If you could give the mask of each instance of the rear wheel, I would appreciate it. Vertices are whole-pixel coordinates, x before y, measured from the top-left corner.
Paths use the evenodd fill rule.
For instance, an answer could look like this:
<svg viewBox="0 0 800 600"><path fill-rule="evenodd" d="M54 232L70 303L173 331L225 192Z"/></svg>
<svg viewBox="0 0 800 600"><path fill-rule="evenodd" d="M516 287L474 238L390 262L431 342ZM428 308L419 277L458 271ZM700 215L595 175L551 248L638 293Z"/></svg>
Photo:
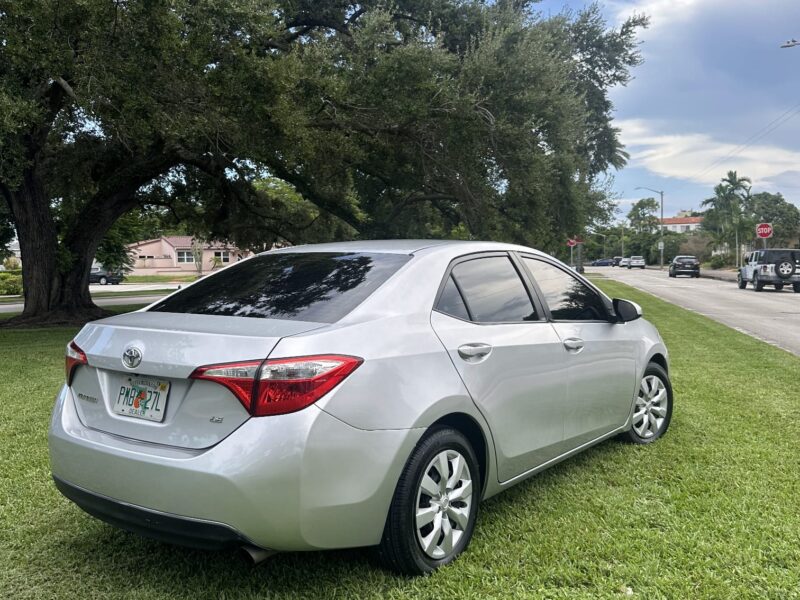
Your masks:
<svg viewBox="0 0 800 600"><path fill-rule="evenodd" d="M765 284L759 281L759 277L757 273L755 273L753 277L753 289L758 292L762 291L763 289Z"/></svg>
<svg viewBox="0 0 800 600"><path fill-rule="evenodd" d="M745 289L747 286L747 282L742 276L741 272L739 272L737 276L737 281L739 290L740 289Z"/></svg>
<svg viewBox="0 0 800 600"><path fill-rule="evenodd" d="M440 428L432 431L423 438L412 453L399 480L389 511L382 539L378 548L378 556L389 569L405 575L419 575L429 573L452 561L468 546L473 533L478 510L480 483L480 472L474 451L464 435L452 428Z"/></svg>
<svg viewBox="0 0 800 600"><path fill-rule="evenodd" d="M634 407L631 429L620 435L624 441L637 444L649 444L660 438L667 430L671 421L673 401L673 393L668 375L664 368L656 363L649 363L641 380Z"/></svg>
<svg viewBox="0 0 800 600"><path fill-rule="evenodd" d="M778 283L774 285L774 287L776 291L780 291L783 290L784 286L784 284L782 283Z"/></svg>
<svg viewBox="0 0 800 600"><path fill-rule="evenodd" d="M800 293L800 283L793 283L793 291L796 293Z"/></svg>
<svg viewBox="0 0 800 600"><path fill-rule="evenodd" d="M106 285L108 281L106 277L104 276L102 276L99 280L100 285Z"/></svg>

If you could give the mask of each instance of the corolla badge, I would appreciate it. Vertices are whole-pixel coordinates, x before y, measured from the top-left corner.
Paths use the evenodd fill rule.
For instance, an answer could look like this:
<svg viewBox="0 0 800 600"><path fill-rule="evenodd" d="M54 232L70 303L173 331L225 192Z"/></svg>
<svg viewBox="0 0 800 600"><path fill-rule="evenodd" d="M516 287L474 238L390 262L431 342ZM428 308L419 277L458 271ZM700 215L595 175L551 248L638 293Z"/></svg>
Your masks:
<svg viewBox="0 0 800 600"><path fill-rule="evenodd" d="M131 347L126 348L122 356L122 362L126 368L133 369L139 366L142 360L142 352L139 348L134 346L129 346Z"/></svg>

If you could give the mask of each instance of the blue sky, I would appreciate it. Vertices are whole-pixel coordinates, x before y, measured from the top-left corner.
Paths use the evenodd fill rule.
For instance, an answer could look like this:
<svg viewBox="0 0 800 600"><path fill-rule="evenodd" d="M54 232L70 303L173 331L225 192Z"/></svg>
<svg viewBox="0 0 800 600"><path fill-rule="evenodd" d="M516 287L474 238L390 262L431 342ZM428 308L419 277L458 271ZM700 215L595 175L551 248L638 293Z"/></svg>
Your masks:
<svg viewBox="0 0 800 600"><path fill-rule="evenodd" d="M651 26L641 34L644 64L634 70L634 80L626 87L613 90L612 97L616 107L616 123L631 158L627 167L615 174L615 191L620 195L620 208L627 213L630 202L653 194L635 190L638 185L665 191L665 216L669 216L682 209L699 209L702 200L712 195L713 186L729 169L753 178L753 191L782 192L787 199L800 206L800 47L781 49L780 44L791 37L800 40L800 0L608 0L600 3L610 23L617 24L634 11L651 17ZM558 13L565 7L578 9L587 3L570 0L544 0L538 8L545 13ZM776 119L773 130L743 149L739 147Z"/></svg>

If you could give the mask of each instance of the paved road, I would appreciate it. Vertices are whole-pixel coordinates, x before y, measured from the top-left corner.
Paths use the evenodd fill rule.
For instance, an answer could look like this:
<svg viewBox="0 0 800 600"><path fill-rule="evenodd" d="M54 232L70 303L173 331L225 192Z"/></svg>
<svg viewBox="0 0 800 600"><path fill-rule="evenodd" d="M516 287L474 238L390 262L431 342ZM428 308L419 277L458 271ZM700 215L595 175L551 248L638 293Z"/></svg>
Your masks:
<svg viewBox="0 0 800 600"><path fill-rule="evenodd" d="M89 289L91 294L100 293L123 293L170 289L178 289L178 287L188 285L185 283L146 283L142 284L136 283L123 283L116 285L110 285L90 284Z"/></svg>
<svg viewBox="0 0 800 600"><path fill-rule="evenodd" d="M778 293L769 287L757 294L751 287L741 291L735 283L716 280L681 277L673 279L669 278L666 271L650 270L633 270L605 267L592 267L586 271L599 273L647 292L667 301L702 314L731 327L794 353L800 356L800 296L789 287Z"/></svg>
<svg viewBox="0 0 800 600"><path fill-rule="evenodd" d="M93 299L96 305L103 306L145 304L149 304L167 295L161 292L161 294L149 296L106 297ZM24 305L21 303L16 303L14 304L0 304L0 313L11 313L22 312Z"/></svg>

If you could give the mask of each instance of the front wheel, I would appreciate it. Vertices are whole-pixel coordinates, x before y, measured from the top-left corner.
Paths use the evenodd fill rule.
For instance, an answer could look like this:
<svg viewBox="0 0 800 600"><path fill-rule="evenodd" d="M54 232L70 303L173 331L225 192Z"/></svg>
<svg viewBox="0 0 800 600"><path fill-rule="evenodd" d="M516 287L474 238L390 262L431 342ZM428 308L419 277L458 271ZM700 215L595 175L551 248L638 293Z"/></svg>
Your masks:
<svg viewBox="0 0 800 600"><path fill-rule="evenodd" d="M474 530L480 494L480 472L474 451L465 436L455 429L441 428L430 432L420 441L408 461L400 478L391 503L382 539L377 549L379 558L390 570L407 575L420 575L429 573L454 560L468 546Z"/></svg>
<svg viewBox="0 0 800 600"><path fill-rule="evenodd" d="M102 276L99 280L100 285L106 285L108 281L106 277Z"/></svg>
<svg viewBox="0 0 800 600"><path fill-rule="evenodd" d="M649 444L660 438L667 430L671 420L673 404L673 394L671 385L667 372L658 363L650 363L647 367L641 380L635 403L631 425L631 429L620 435L624 441L637 444Z"/></svg>

